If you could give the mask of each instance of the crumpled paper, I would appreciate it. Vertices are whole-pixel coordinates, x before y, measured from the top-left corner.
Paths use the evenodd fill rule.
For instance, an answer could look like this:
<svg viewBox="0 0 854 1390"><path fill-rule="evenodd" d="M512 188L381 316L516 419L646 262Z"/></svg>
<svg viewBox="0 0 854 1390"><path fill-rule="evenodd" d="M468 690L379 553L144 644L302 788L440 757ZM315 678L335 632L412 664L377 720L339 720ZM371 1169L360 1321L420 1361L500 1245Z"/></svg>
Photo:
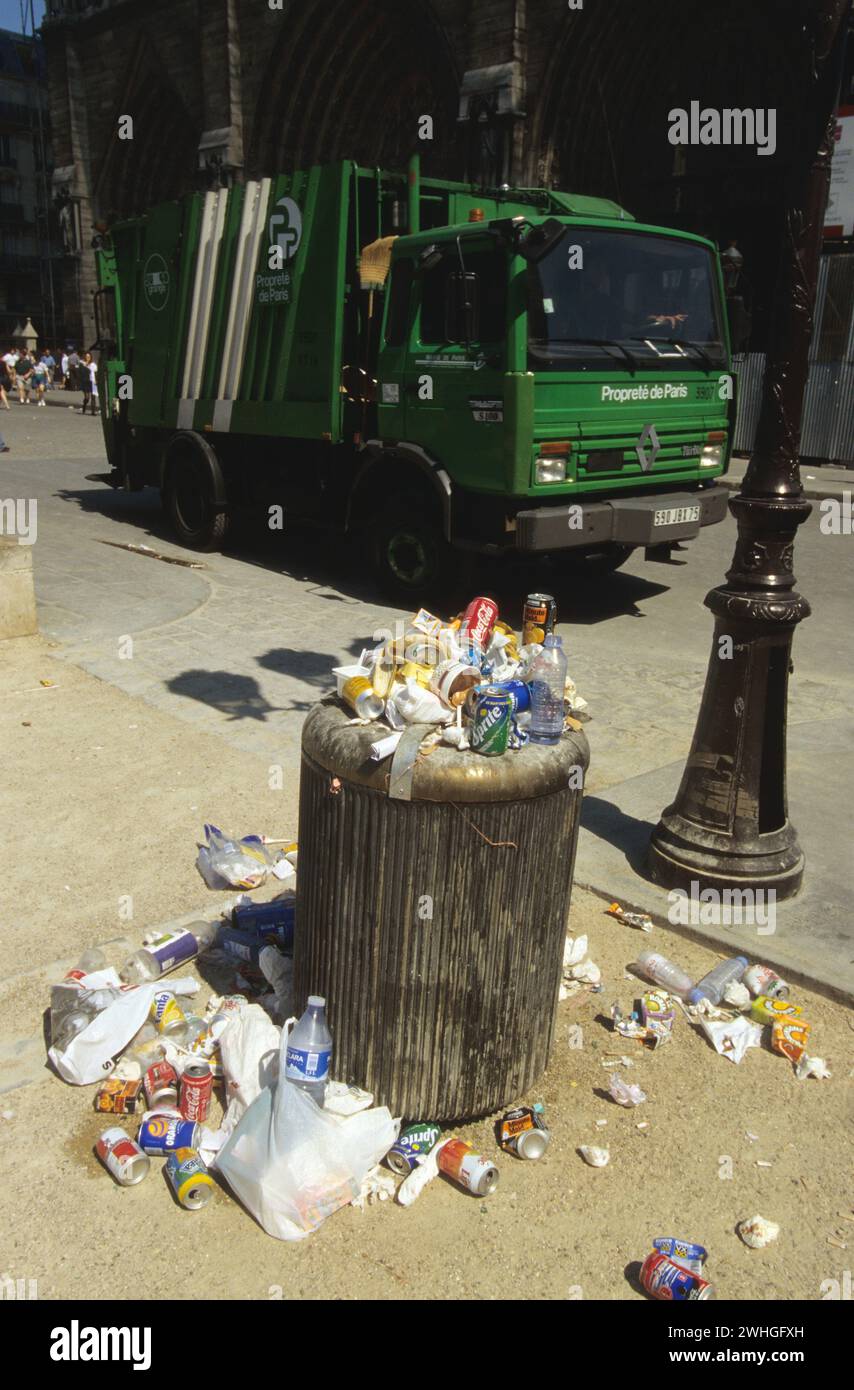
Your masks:
<svg viewBox="0 0 854 1390"><path fill-rule="evenodd" d="M763 1028L746 1017L740 1016L729 1020L716 1020L700 1017L698 1022L717 1052L737 1064L741 1062L748 1048L761 1046Z"/></svg>

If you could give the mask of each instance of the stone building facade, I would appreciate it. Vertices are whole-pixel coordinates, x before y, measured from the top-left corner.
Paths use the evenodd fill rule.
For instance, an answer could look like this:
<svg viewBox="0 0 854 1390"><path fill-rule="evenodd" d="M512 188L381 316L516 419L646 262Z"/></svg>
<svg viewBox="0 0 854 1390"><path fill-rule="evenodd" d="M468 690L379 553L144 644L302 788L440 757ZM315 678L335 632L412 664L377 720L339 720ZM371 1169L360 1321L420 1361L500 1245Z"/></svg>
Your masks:
<svg viewBox="0 0 854 1390"><path fill-rule="evenodd" d="M143 0L47 0L43 36L47 55L55 162L54 193L69 243L64 263L67 334L79 341L92 341L93 239L99 226L195 188L340 158L398 168L417 150L425 172L495 183L548 184L617 199L643 219L703 232L724 243L736 235L755 278L759 303L769 274L768 239L776 237L790 140L798 120L797 78L802 15L810 0L721 0L701 7L678 0ZM776 151L761 159L752 148L675 147L668 141L668 111L694 101L718 107L768 107L776 110ZM432 139L419 139L423 115L432 117Z"/></svg>

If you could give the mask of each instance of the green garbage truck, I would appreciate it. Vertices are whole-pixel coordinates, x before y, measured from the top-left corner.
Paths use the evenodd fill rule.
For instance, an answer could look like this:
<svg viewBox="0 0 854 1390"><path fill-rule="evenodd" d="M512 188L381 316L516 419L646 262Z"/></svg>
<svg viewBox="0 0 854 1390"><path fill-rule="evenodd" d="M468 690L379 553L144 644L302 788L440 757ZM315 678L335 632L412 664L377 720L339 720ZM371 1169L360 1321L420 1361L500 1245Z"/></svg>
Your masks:
<svg viewBox="0 0 854 1390"><path fill-rule="evenodd" d="M694 234L640 223L612 201L552 190L504 187L488 190L421 176L417 158L398 174L342 162L187 196L113 226L101 239L96 313L102 417L112 486L159 488L177 538L192 548L220 546L234 514L246 505L265 506L272 527L328 526L352 535L388 586L415 598L454 564L453 551L565 555L593 573L615 569L638 546L660 553L725 517L727 490L715 480L727 467L736 404L721 271L715 245Z"/></svg>

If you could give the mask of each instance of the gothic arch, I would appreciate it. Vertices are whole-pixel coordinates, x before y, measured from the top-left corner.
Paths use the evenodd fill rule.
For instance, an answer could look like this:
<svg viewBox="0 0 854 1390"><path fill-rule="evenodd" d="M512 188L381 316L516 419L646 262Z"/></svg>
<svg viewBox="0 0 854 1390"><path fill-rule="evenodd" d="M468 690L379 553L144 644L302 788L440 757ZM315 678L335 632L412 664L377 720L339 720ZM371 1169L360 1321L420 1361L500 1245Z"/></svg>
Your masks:
<svg viewBox="0 0 854 1390"><path fill-rule="evenodd" d="M95 177L94 204L100 216L112 220L137 215L156 203L179 197L195 185L197 154L200 132L180 94L164 74L147 42L142 38L130 65L125 88L127 95L120 98L109 138ZM122 114L133 117L133 140L123 140L118 137L119 118Z"/></svg>
<svg viewBox="0 0 854 1390"><path fill-rule="evenodd" d="M582 10L562 20L540 88L541 96L532 110L528 141L528 178L618 200L644 215L644 204L661 201L654 190L673 175L674 151L667 141L667 111L698 99L704 106L776 107L781 125L776 158L759 159L754 168L760 176L778 172L797 116L796 65L800 34L795 11L763 2L745 5L742 0L718 0L699 25L695 11L680 0L619 0L615 3ZM731 160L733 151L692 151L689 162L699 173Z"/></svg>
<svg viewBox="0 0 854 1390"><path fill-rule="evenodd" d="M300 0L292 5L266 68L247 154L247 169L259 175L345 158L400 168L417 146L426 172L458 173L459 160L455 146L459 72L443 30L423 0ZM417 120L424 113L434 119L434 141L417 141Z"/></svg>

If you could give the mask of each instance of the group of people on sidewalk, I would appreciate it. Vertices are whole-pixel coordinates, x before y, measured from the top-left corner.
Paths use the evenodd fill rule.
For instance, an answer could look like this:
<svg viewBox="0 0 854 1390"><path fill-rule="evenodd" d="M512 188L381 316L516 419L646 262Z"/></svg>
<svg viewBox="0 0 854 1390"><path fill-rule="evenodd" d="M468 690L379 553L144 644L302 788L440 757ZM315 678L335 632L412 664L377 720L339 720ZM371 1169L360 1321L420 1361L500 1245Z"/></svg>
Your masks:
<svg viewBox="0 0 854 1390"><path fill-rule="evenodd" d="M80 355L71 345L67 352L63 352L58 364L51 350L47 348L37 357L26 348L20 350L12 346L0 359L0 408L10 410L9 395L16 391L20 405L31 404L35 398L37 407L46 407L45 392L56 389L79 390L84 395L80 414L85 415L89 409L94 417L98 410L97 365L90 351ZM9 451L4 439L0 435L0 453Z"/></svg>

